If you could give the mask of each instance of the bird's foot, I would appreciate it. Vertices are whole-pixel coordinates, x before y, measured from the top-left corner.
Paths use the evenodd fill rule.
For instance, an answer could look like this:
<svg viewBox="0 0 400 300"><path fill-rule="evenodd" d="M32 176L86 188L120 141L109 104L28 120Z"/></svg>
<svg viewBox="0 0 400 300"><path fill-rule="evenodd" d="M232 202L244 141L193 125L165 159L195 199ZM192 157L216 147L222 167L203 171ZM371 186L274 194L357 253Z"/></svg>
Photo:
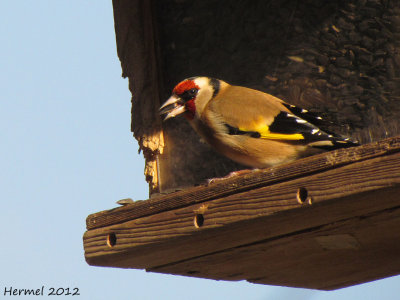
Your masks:
<svg viewBox="0 0 400 300"><path fill-rule="evenodd" d="M231 172L227 175L223 177L222 177L207 179L207 183L208 185L216 183L230 178L235 177L239 175L242 175L250 173L255 171L259 169L245 169L243 170L235 171Z"/></svg>

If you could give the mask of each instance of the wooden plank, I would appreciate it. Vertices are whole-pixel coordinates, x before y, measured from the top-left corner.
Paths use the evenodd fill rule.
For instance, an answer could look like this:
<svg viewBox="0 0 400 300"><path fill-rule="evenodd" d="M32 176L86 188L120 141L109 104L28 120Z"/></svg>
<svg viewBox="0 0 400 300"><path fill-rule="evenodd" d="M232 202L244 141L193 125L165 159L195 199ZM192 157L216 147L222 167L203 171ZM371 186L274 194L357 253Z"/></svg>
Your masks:
<svg viewBox="0 0 400 300"><path fill-rule="evenodd" d="M138 201L130 205L89 215L86 221L88 230L125 222L131 220L203 202L233 194L250 190L260 187L297 178L335 168L356 162L360 162L369 159L400 151L400 137L393 137L378 142L347 149L341 149L301 159L289 164L274 167L253 172L252 173L228 179L214 184L194 187L181 191L161 196L144 201Z"/></svg>
<svg viewBox="0 0 400 300"><path fill-rule="evenodd" d="M330 290L398 274L400 273L400 231L395 229L400 227L400 205L395 208L373 213L359 217L344 220L280 238L235 248L230 250L203 256L178 263L151 269L149 271L206 278L232 280L239 280L246 279L250 282Z"/></svg>
<svg viewBox="0 0 400 300"><path fill-rule="evenodd" d="M156 191L159 186L156 158L156 155L163 152L164 144L164 137L162 131L161 119L158 111L160 104L161 95L163 90L163 81L161 73L161 66L158 41L157 22L155 14L155 1L151 0L147 1L137 0L113 0L114 21L115 27L117 50L118 56L121 62L122 72L122 77L129 77L129 88L132 94L132 116L131 129L134 135L137 140L146 160L145 173L146 179L150 184L150 193Z"/></svg>
<svg viewBox="0 0 400 300"><path fill-rule="evenodd" d="M285 235L349 218L368 214L397 206L399 202L398 195L400 183L400 153L396 152L392 154L369 159L311 175L235 194L173 210L166 211L122 223L87 231L84 236L85 257L88 263L94 265L139 268L153 268L212 253L268 239L278 238ZM296 195L299 188L306 188L312 204L299 203ZM193 224L196 214L202 214L204 218L204 225L197 229ZM117 237L114 247L109 247L106 242L109 235Z"/></svg>

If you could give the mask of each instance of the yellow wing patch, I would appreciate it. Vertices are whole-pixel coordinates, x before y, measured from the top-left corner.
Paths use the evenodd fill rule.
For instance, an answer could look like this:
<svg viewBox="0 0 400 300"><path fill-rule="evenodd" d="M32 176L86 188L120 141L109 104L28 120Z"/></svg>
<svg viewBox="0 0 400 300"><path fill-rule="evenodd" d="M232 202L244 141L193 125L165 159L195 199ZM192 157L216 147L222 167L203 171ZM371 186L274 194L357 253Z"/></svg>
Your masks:
<svg viewBox="0 0 400 300"><path fill-rule="evenodd" d="M305 137L301 134L284 134L266 133L262 133L261 136L261 138L269 139L288 140L303 140L304 138Z"/></svg>
<svg viewBox="0 0 400 300"><path fill-rule="evenodd" d="M244 127L239 127L240 132L241 131L248 132L256 132L260 134L260 138L268 139L283 140L303 140L304 138L303 134L297 133L290 134L276 133L271 133L267 124L266 126L266 121L263 119L258 121L251 124L250 128Z"/></svg>

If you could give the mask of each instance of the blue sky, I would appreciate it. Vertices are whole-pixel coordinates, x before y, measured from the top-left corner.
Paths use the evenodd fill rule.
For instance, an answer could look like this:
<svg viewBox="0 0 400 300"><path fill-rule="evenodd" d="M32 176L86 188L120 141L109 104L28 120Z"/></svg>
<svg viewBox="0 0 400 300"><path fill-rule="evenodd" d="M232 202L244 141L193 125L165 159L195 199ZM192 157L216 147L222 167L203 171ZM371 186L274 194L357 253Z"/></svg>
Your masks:
<svg viewBox="0 0 400 300"><path fill-rule="evenodd" d="M225 282L149 273L139 270L91 267L85 263L82 242L86 216L91 213L115 207L115 201L123 198L146 199L148 189L143 176L144 160L137 152L138 146L130 131L130 96L127 79L121 78L121 70L116 51L111 1L42 1L22 1L2 0L0 4L0 189L1 196L0 231L2 239L0 257L0 298L4 297L4 288L22 288L79 287L80 299L285 299L310 299L314 300L343 299L396 299L399 293L400 277L395 277L332 292L327 292L249 284L245 282ZM22 296L17 299L38 298Z"/></svg>

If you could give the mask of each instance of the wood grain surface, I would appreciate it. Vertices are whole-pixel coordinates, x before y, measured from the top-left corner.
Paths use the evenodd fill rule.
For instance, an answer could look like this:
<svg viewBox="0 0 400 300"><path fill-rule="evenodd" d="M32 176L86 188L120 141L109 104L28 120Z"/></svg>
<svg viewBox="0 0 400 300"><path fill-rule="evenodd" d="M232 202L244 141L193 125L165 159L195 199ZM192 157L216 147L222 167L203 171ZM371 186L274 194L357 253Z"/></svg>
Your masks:
<svg viewBox="0 0 400 300"><path fill-rule="evenodd" d="M161 196L144 201L139 201L133 204L89 215L87 219L87 230L119 223L149 215L214 199L228 195L283 181L334 168L340 166L388 154L389 153L400 151L400 137L394 137L377 142L347 149L342 149L313 156L298 160L292 163L256 171L248 174L224 180L214 184L194 187L173 193Z"/></svg>
<svg viewBox="0 0 400 300"><path fill-rule="evenodd" d="M258 182L253 189L240 189L240 186L220 182L215 185L229 186L232 190L221 196L204 200L198 195L185 191L174 194L188 193L192 198L187 205L169 206L142 214L141 218L136 216L129 221L125 215L113 224L91 229L84 234L85 259L92 265L128 268L144 268L151 271L225 280L248 280L252 282L323 289L333 289L400 273L400 265L394 263L384 268L385 257L395 262L392 249L397 249L397 236L389 229L398 226L397 210L400 206L400 153L398 149L398 137L370 145L350 149L346 160L344 152L337 155L332 168L325 167L318 172L306 172L307 175L285 176L286 180L274 180L263 185L255 179L257 173L247 175L250 185ZM374 227L369 225L376 217L381 223ZM233 178L226 181L245 181L245 178ZM354 264L345 264L354 257L358 257ZM308 158L322 161L322 156ZM370 261L373 254L378 256L375 261ZM276 257L280 252L284 254L280 260ZM309 275L299 276L305 269ZM125 211L118 208L112 212ZM289 170L280 174L291 174ZM389 241L386 236L393 236ZM111 212L100 212L104 215Z"/></svg>

